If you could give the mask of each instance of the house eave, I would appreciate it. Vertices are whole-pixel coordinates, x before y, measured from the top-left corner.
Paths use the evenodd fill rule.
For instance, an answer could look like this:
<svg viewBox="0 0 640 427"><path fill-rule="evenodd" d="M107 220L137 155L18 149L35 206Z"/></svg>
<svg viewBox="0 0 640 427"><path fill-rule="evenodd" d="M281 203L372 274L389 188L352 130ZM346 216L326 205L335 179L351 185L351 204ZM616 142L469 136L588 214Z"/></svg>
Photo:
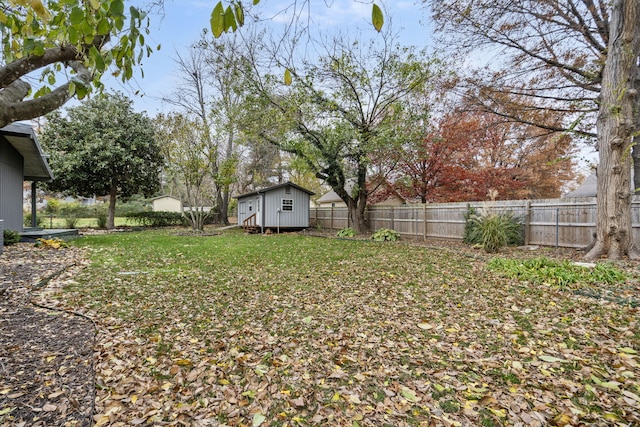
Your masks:
<svg viewBox="0 0 640 427"><path fill-rule="evenodd" d="M0 136L6 140L24 159L24 180L31 181L49 181L53 180L53 174L47 161L47 157L43 152L33 129L30 125L22 123L15 123L0 129Z"/></svg>

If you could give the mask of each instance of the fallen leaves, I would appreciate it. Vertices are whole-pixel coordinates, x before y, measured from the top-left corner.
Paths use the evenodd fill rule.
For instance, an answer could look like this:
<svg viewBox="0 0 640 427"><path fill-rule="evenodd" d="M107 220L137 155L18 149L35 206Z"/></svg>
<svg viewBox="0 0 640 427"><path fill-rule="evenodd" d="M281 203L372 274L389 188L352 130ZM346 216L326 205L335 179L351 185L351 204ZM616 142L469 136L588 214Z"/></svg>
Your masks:
<svg viewBox="0 0 640 427"><path fill-rule="evenodd" d="M54 251L43 251L26 242L4 248L0 264L0 426L30 426L35 427L55 425L77 426L90 424L93 393L92 348L95 329L90 321L68 313L42 308L42 299L49 307L49 300L40 296L47 295L53 290L50 280L55 277L61 284L69 279L67 267L83 264L83 254L76 249L60 248Z"/></svg>
<svg viewBox="0 0 640 427"><path fill-rule="evenodd" d="M639 423L639 415L638 309L564 293L545 285L529 285L497 277L484 269L484 261L452 252L407 245L383 247L366 242L314 239L297 236L254 236L234 235L182 245L185 240L156 233L113 237L96 255L94 263L63 296L65 300L99 320L101 328L96 356L98 378L97 425L231 425L235 426L358 425L574 425L606 422ZM144 271L148 274L121 276L104 271Z"/></svg>

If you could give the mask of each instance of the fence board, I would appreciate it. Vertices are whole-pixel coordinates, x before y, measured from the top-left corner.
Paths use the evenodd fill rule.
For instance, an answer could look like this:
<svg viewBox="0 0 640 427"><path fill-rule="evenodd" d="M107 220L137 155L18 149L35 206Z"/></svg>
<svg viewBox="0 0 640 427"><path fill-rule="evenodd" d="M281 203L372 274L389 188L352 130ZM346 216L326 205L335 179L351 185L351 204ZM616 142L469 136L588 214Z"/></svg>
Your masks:
<svg viewBox="0 0 640 427"><path fill-rule="evenodd" d="M383 228L394 229L403 236L423 239L432 238L462 240L466 214L469 205L478 210L488 210L496 212L510 212L522 220L525 228L525 243L533 245L572 247L584 247L591 243L596 221L596 198L574 198L572 199L550 199L484 202L432 204L388 207L376 206L368 208L366 213L372 232ZM310 212L311 218L310 225L320 228L338 230L349 226L347 208L312 208ZM640 197L634 197L632 203L632 215L633 237L637 242L640 237Z"/></svg>

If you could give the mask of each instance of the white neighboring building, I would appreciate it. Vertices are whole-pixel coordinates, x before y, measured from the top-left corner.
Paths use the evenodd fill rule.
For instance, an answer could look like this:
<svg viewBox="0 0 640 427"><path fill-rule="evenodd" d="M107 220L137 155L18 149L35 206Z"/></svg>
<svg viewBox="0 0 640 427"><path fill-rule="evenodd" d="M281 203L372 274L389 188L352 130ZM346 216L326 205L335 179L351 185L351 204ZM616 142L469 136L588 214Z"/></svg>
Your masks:
<svg viewBox="0 0 640 427"><path fill-rule="evenodd" d="M183 213L184 209L182 201L178 198L173 196L168 195L164 195L151 199L152 205L152 210L155 212L172 212Z"/></svg>

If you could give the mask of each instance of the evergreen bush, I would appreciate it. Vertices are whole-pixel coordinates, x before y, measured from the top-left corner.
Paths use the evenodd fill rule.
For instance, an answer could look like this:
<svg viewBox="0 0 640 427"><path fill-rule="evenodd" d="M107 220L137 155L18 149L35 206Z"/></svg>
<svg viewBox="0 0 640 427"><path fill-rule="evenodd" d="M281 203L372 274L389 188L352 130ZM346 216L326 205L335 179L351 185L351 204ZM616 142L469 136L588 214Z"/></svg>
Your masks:
<svg viewBox="0 0 640 427"><path fill-rule="evenodd" d="M20 233L17 231L5 229L3 232L4 245L8 245L7 246L15 244L19 242L20 242L21 238Z"/></svg>

